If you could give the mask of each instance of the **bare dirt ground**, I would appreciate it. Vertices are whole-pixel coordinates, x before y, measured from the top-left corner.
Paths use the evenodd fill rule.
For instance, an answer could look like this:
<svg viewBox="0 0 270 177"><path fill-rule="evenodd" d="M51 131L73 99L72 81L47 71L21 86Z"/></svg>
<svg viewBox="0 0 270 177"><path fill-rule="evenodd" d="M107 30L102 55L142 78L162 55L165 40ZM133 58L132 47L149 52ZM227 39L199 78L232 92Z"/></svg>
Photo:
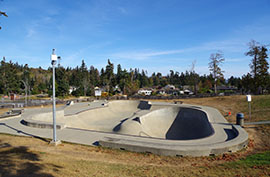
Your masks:
<svg viewBox="0 0 270 177"><path fill-rule="evenodd" d="M1 115L9 111L11 109L7 108L1 108L0 111L0 115Z"/></svg>
<svg viewBox="0 0 270 177"><path fill-rule="evenodd" d="M247 157L259 153L266 152L270 152L270 125L265 125L253 126L251 125L244 128L249 134L249 143L248 148L239 152L210 157L172 157L160 156L152 154L142 153L135 153L126 151L116 150L98 147L93 147L75 144L63 143L57 147L49 145L49 139L22 137L0 134L0 176L270 176L270 162L265 164L251 165L239 163ZM184 100L185 103L213 106L217 106L221 109L233 111L239 108L232 108L240 105L232 101L239 98L231 98L232 102L227 101L230 106L217 105L218 99L211 100L211 98L201 100L199 99Z"/></svg>

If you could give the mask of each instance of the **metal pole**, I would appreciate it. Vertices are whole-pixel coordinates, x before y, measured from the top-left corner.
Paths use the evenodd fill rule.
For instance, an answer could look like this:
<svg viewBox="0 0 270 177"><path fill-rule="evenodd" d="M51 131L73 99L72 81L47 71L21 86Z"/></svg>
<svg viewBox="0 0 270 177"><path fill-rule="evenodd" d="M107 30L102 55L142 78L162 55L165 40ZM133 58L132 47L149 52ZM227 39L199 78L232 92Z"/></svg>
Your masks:
<svg viewBox="0 0 270 177"><path fill-rule="evenodd" d="M56 110L55 95L55 63L52 63L53 73L53 142L56 142L57 141L56 134Z"/></svg>
<svg viewBox="0 0 270 177"><path fill-rule="evenodd" d="M25 84L25 106L27 106L27 88Z"/></svg>
<svg viewBox="0 0 270 177"><path fill-rule="evenodd" d="M251 103L249 101L249 119L251 122Z"/></svg>
<svg viewBox="0 0 270 177"><path fill-rule="evenodd" d="M56 111L55 90L55 66L57 62L57 57L54 52L55 52L55 49L53 49L51 57L52 66L53 74L53 93L52 97L53 105L53 139L51 143L52 144L56 145L55 146L61 143L61 142L57 140L56 131Z"/></svg>

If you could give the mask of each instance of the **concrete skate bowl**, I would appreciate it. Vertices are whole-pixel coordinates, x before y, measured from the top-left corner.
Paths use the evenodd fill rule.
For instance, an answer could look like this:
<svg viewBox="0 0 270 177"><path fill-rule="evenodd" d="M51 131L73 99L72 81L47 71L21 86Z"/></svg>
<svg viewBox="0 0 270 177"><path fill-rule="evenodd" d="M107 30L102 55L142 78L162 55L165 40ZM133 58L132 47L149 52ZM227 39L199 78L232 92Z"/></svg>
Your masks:
<svg viewBox="0 0 270 177"><path fill-rule="evenodd" d="M185 108L174 106L169 107L165 105L161 106L149 103L145 101L113 101L108 103L106 107L85 111L75 115L67 116L60 121L68 127L91 130L101 131L127 135L139 136L175 140L187 140L204 138L214 134L214 130L209 121L206 113L200 110L193 108Z"/></svg>
<svg viewBox="0 0 270 177"><path fill-rule="evenodd" d="M113 132L124 134L142 136L172 140L188 140L204 138L214 134L214 130L209 121L206 114L202 111L195 109L190 108L172 107L168 107L166 108L162 108L148 112L143 112L146 113L140 116L135 115L129 119L128 118L124 119L115 128L114 126Z"/></svg>
<svg viewBox="0 0 270 177"><path fill-rule="evenodd" d="M139 152L148 152L162 155L177 156L199 156L221 154L227 152L235 152L245 147L248 142L248 136L244 129L237 125L229 124L223 116L214 108L199 106L164 103L141 101L111 101L98 108L81 110L76 111L71 114L63 114L60 109L57 119L58 124L69 129L100 132L104 134L103 138L99 139L98 144L102 146ZM51 122L51 117L37 115L30 117L31 121L46 122ZM69 106L64 109L64 112L69 112L75 107ZM29 119L24 122L30 122Z"/></svg>

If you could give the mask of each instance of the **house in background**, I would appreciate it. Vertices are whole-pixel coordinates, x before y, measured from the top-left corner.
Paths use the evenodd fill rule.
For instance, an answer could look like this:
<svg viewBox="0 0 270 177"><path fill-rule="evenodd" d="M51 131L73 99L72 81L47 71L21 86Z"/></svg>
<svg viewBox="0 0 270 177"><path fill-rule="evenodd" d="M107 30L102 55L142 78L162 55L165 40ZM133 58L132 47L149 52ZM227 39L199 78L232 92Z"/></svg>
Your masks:
<svg viewBox="0 0 270 177"><path fill-rule="evenodd" d="M175 90L176 89L174 85L168 85L170 84L166 85L163 89L168 90Z"/></svg>
<svg viewBox="0 0 270 177"><path fill-rule="evenodd" d="M139 89L138 92L139 95L147 95L148 96L152 94L153 90L151 89L147 89L141 88L143 89Z"/></svg>
<svg viewBox="0 0 270 177"><path fill-rule="evenodd" d="M179 90L180 92L179 88L177 88L173 85L165 85L167 86L163 87L163 90L165 90L165 93L169 95L175 95L175 96L179 95Z"/></svg>
<svg viewBox="0 0 270 177"><path fill-rule="evenodd" d="M15 100L20 99L20 96L16 94L12 93L10 95L10 100Z"/></svg>
<svg viewBox="0 0 270 177"><path fill-rule="evenodd" d="M119 95L123 95L123 93L118 85L117 85L113 88L114 94Z"/></svg>
<svg viewBox="0 0 270 177"><path fill-rule="evenodd" d="M191 91L187 89L183 91L185 95L186 94L188 95L192 95L195 94Z"/></svg>
<svg viewBox="0 0 270 177"><path fill-rule="evenodd" d="M163 89L159 89L159 91L158 89L156 93L161 95L165 95L166 93L167 92Z"/></svg>
<svg viewBox="0 0 270 177"><path fill-rule="evenodd" d="M69 88L69 94L72 94L72 92L77 90L77 87L71 86Z"/></svg>
<svg viewBox="0 0 270 177"><path fill-rule="evenodd" d="M233 86L226 86L222 85L224 86L217 86L217 91L220 92L237 92L238 88Z"/></svg>

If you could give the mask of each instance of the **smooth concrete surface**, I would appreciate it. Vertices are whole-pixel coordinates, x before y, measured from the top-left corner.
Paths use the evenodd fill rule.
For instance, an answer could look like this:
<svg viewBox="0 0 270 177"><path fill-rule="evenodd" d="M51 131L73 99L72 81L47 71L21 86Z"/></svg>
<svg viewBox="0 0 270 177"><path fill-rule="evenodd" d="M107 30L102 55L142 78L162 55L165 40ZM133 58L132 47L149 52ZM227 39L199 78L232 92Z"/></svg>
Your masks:
<svg viewBox="0 0 270 177"><path fill-rule="evenodd" d="M199 106L180 104L174 104L158 102L132 101L97 101L85 103L78 103L73 105L57 108L57 114L56 119L58 127L57 134L58 140L90 145L101 145L107 147L122 149L139 152L149 152L164 155L182 156L186 155L197 156L219 154L227 152L234 152L243 148L248 144L248 134L239 126L229 124L223 116L214 108ZM26 109L20 118L16 118L5 120L0 120L0 132L21 135L49 138L52 138L52 114L51 109Z"/></svg>

